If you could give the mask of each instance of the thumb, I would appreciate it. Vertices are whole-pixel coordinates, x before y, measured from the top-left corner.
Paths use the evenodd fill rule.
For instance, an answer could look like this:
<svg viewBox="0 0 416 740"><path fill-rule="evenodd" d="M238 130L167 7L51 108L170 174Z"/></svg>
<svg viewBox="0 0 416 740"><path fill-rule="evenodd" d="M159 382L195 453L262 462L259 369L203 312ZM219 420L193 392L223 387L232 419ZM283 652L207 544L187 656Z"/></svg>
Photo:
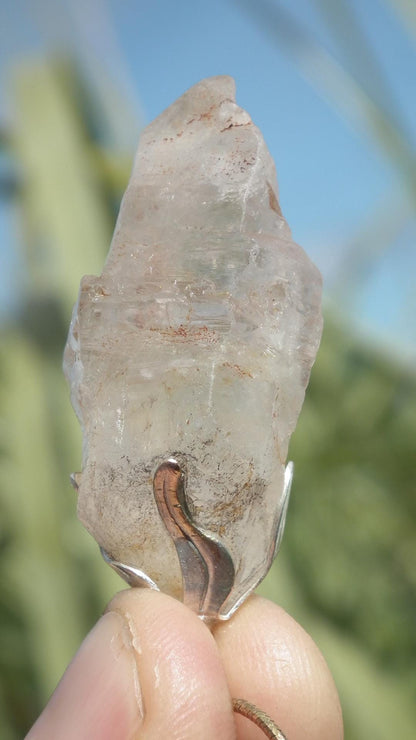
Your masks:
<svg viewBox="0 0 416 740"><path fill-rule="evenodd" d="M208 740L219 737L228 740L235 738L235 728L227 682L214 639L204 624L182 604L161 593L131 589L117 595L110 604L107 611L84 641L42 714L27 736L26 740L90 740L131 740L142 735L148 740L155 740L161 737Z"/></svg>

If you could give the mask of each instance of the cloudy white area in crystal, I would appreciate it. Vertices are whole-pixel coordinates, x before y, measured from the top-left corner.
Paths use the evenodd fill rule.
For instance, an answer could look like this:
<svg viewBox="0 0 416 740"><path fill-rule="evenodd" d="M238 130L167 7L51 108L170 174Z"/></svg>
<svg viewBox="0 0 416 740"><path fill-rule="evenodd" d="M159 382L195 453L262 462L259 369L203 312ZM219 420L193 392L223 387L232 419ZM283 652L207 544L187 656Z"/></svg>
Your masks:
<svg viewBox="0 0 416 740"><path fill-rule="evenodd" d="M72 401L84 431L83 467L78 502L79 517L101 546L116 559L143 570L162 590L181 598L182 578L175 547L159 516L153 495L152 478L158 464L174 456L186 473L189 511L196 525L216 536L230 552L236 573L234 587L223 608L223 616L264 576L280 511L288 443L299 414L322 331L320 274L300 247L295 244L279 208L275 168L260 131L235 101L234 81L229 77L213 77L196 84L143 131L128 188L122 203L111 248L101 277L83 277L65 352L65 371L71 387Z"/></svg>

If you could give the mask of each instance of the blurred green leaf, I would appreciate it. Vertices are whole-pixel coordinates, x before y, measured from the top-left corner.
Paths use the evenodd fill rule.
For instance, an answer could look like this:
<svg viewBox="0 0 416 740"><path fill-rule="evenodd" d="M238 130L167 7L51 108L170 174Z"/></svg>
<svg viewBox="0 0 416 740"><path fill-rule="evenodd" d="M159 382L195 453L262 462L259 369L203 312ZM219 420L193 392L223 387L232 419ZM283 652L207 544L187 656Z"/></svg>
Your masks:
<svg viewBox="0 0 416 740"><path fill-rule="evenodd" d="M106 200L104 184L94 162L94 151L76 101L74 86L69 69L63 66L40 63L21 66L15 73L14 91L18 121L14 136L15 153L24 174L22 197L26 229L25 236L31 291L42 297L55 297L61 304L67 318L77 295L80 277L80 264L88 274L99 272L111 238L112 220Z"/></svg>

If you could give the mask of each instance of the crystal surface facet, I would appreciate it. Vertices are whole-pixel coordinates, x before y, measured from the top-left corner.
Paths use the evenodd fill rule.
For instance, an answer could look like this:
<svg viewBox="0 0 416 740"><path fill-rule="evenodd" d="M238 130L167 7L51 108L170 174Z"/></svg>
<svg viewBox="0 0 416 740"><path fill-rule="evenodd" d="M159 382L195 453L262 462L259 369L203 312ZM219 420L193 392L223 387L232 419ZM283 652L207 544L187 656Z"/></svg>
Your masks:
<svg viewBox="0 0 416 740"><path fill-rule="evenodd" d="M64 363L73 403L84 432L83 463L77 511L82 522L111 557L145 572L159 588L181 599L182 575L175 547L158 513L152 489L153 475L162 462L173 457L185 472L188 509L194 523L220 541L232 558L236 580L220 614L225 618L265 574L283 502L282 494L288 443L298 418L321 333L321 277L302 249L294 242L279 208L275 168L260 131L235 101L234 81L229 77L212 77L192 87L143 131L127 191L124 196L110 251L102 275L83 277L68 337Z"/></svg>

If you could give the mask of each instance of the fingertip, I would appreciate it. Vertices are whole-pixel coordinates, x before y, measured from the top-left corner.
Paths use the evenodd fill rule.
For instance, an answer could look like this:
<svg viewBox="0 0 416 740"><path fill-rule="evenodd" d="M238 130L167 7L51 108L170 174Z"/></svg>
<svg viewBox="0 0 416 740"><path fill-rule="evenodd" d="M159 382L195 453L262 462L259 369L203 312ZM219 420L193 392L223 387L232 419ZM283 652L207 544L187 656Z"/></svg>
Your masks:
<svg viewBox="0 0 416 740"><path fill-rule="evenodd" d="M222 623L215 628L214 634L227 675L228 682L232 695L252 702L272 717L291 740L343 740L342 715L336 687L327 665L319 649L311 638L295 620L280 607L265 599L255 596L249 599L228 622ZM247 722L238 718L238 725L241 738L259 737Z"/></svg>
<svg viewBox="0 0 416 740"><path fill-rule="evenodd" d="M207 740L220 736L222 740L233 740L235 736L235 726L226 678L215 641L206 626L197 616L181 603L161 593L137 589L132 589L117 594L107 609L121 615L129 626L132 644L135 650L144 708L144 718L142 730L148 740L162 737Z"/></svg>
<svg viewBox="0 0 416 740"><path fill-rule="evenodd" d="M141 725L141 712L136 691L137 683L136 666L124 620L116 613L108 613L102 617L87 636L65 672L52 697L37 721L27 735L26 740L107 740L131 738Z"/></svg>

